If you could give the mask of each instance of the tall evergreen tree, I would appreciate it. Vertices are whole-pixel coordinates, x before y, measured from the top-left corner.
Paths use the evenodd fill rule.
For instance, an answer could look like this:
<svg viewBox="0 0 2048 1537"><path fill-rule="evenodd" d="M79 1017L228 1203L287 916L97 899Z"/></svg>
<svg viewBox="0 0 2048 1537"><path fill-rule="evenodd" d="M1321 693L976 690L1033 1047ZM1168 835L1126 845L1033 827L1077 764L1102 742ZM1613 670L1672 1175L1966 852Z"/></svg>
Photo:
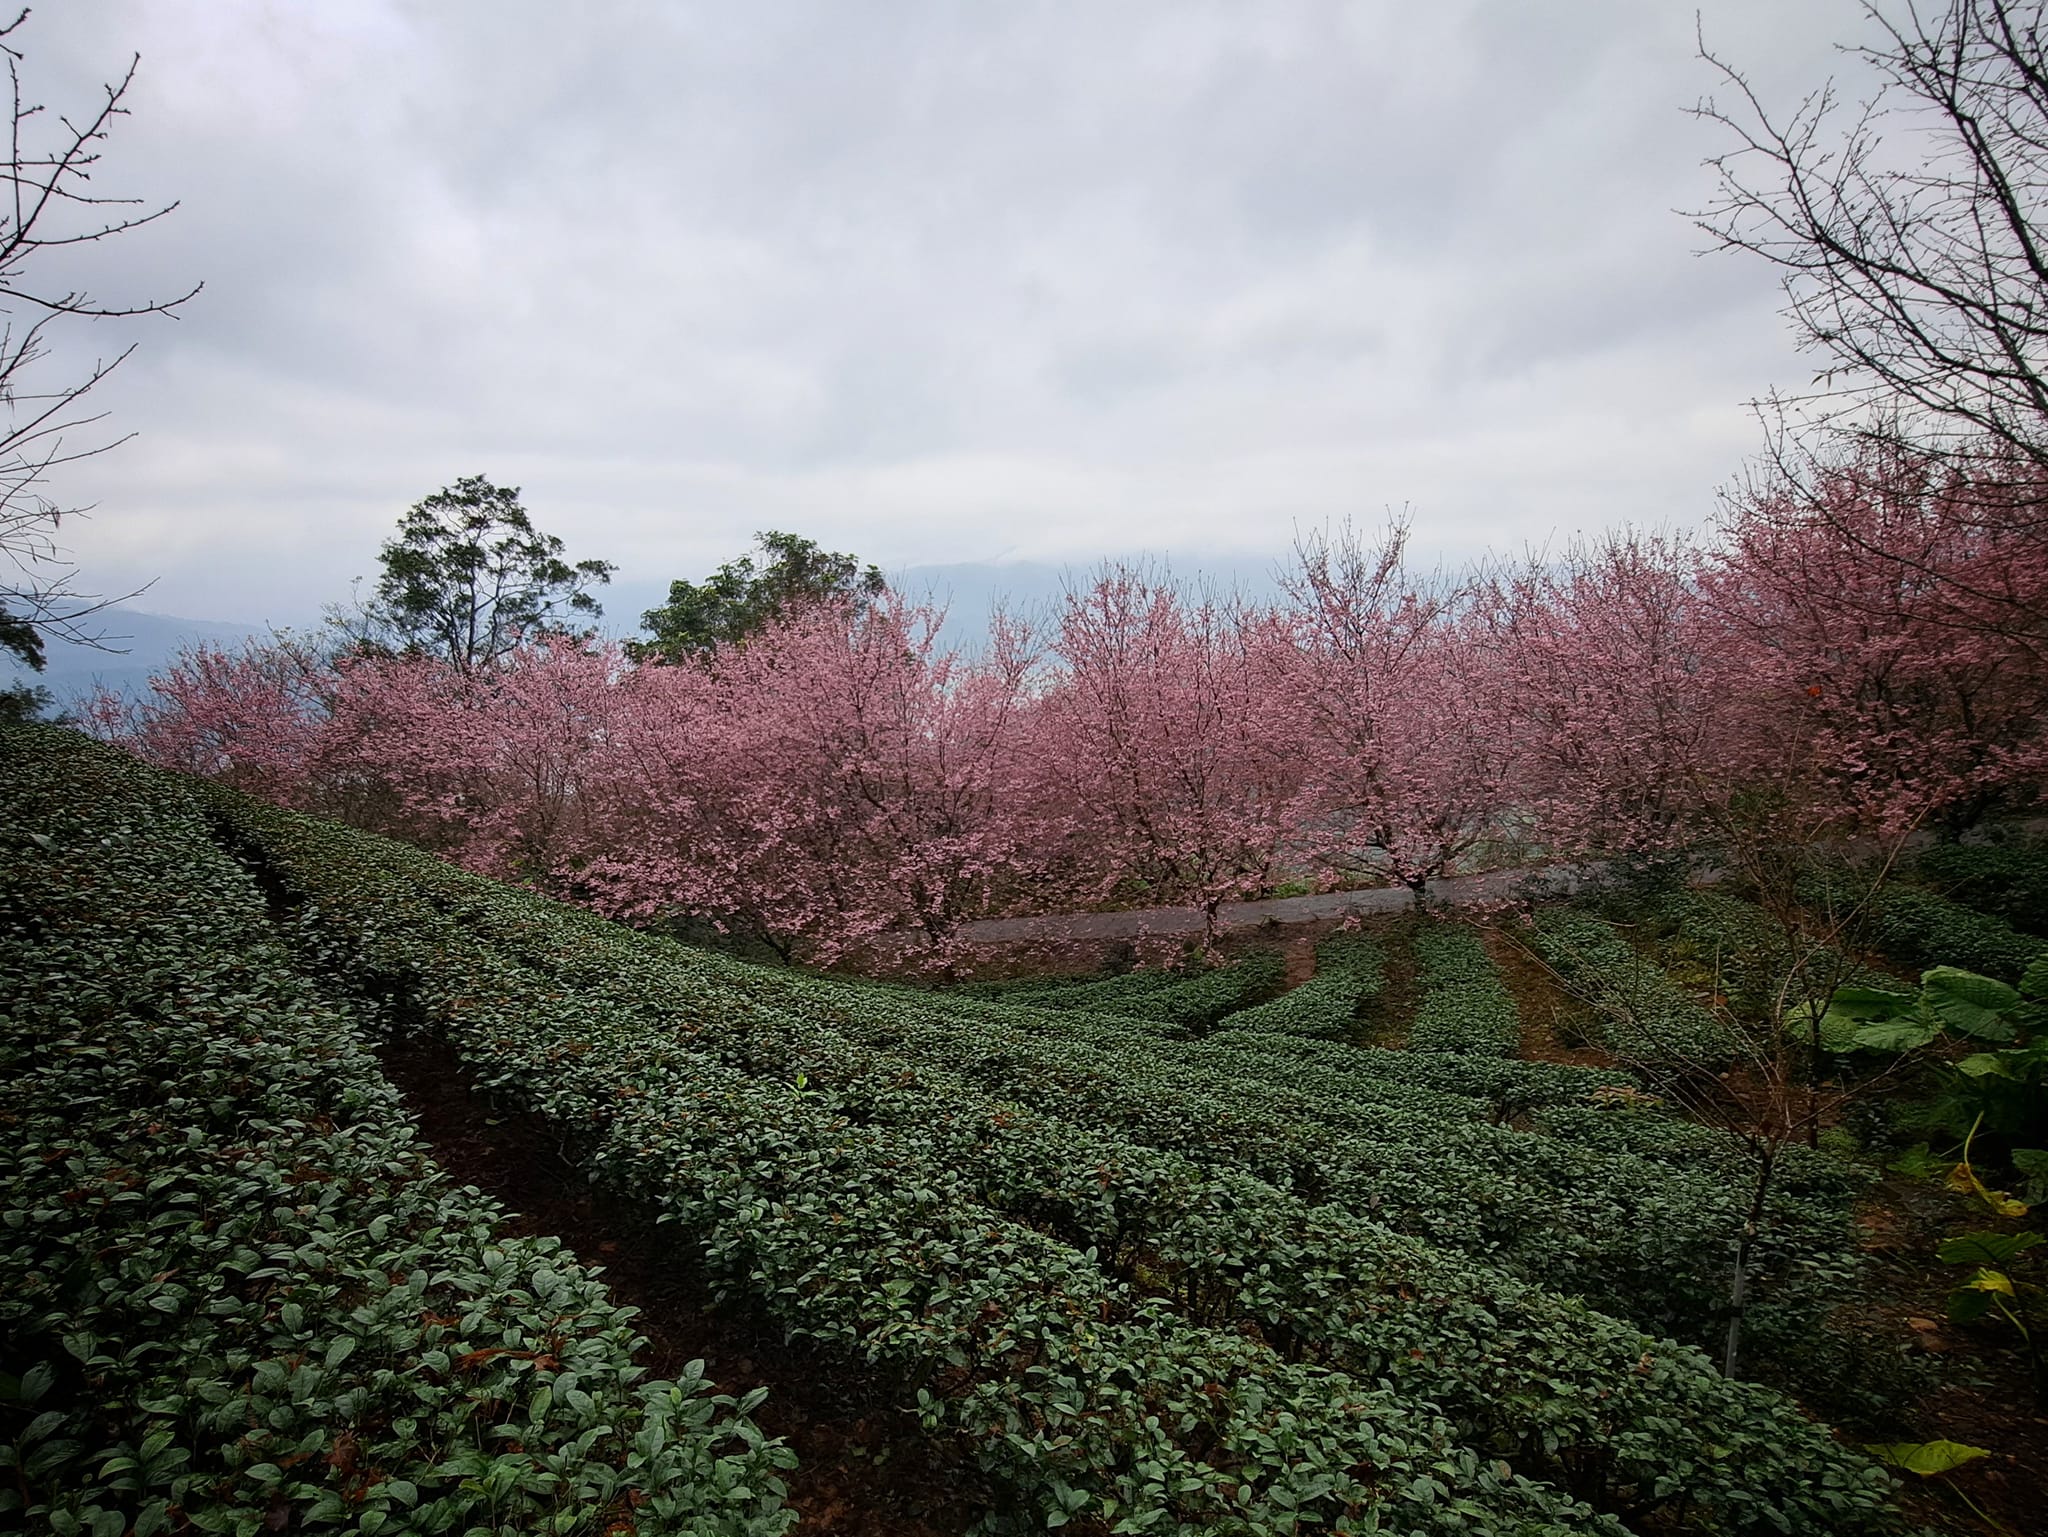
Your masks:
<svg viewBox="0 0 2048 1537"><path fill-rule="evenodd" d="M380 548L383 571L367 613L367 638L407 651L440 656L467 673L483 667L511 649L522 631L566 628L571 615L599 616L603 610L588 589L608 582L616 567L601 560L566 562L562 539L537 531L521 502L519 488L496 486L480 475L462 478L414 505L402 518L398 534Z"/></svg>
<svg viewBox="0 0 2048 1537"><path fill-rule="evenodd" d="M874 565L863 566L851 555L826 551L810 539L775 531L758 533L756 543L765 560L759 568L748 555L727 563L700 584L682 580L672 582L667 603L644 614L641 622L652 638L627 644L634 659L676 662L732 646L790 610L830 600L846 600L861 608L886 591L885 579Z"/></svg>

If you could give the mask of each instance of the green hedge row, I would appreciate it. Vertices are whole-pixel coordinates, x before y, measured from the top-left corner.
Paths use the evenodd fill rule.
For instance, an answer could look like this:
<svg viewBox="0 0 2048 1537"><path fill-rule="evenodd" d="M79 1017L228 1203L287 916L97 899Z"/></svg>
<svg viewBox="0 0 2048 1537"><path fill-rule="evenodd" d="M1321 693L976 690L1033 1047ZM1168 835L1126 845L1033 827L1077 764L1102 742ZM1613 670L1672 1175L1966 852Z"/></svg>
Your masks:
<svg viewBox="0 0 2048 1537"><path fill-rule="evenodd" d="M1172 1043L1174 1058L1244 1087L1284 1089L1295 1112L1313 1120L1318 1103L1377 1105L1456 1121L1529 1121L1545 1136L1607 1152L1673 1165L1691 1175L1708 1163L1732 1170L1746 1167L1743 1153L1726 1136L1638 1099L1639 1080L1624 1071L1472 1055L1352 1047L1301 1038L1267 1036L1240 1038L1224 1029L1199 1043ZM1788 1189L1846 1204L1867 1190L1869 1175L1836 1157L1793 1146L1781 1152L1777 1178Z"/></svg>
<svg viewBox="0 0 2048 1537"><path fill-rule="evenodd" d="M1512 1055L1521 1041L1519 1011L1476 931L1433 923L1421 929L1413 939L1421 997L1408 1040L1409 1049L1500 1056Z"/></svg>
<svg viewBox="0 0 2048 1537"><path fill-rule="evenodd" d="M1109 1015L1069 1014L843 984L694 956L695 973L768 1010L811 1018L914 1067L955 1071L990 1091L1216 1167L1237 1168L1316 1202L1337 1200L1412 1235L1495 1261L1540 1284L1564 1282L1599 1305L1658 1331L1705 1343L1715 1332L1725 1285L1726 1235L1738 1220L1739 1197L1723 1170L1624 1156L1503 1127L1486 1091L1534 1104L1561 1097L1584 1100L1587 1085L1630 1081L1623 1075L1431 1053L1359 1052L1327 1043L1220 1032L1200 1042L1161 1040ZM1802 1318L1822 1313L1846 1288L1859 1250L1837 1182L1786 1181L1772 1208L1758 1293ZM652 984L630 957L607 953L609 925L568 912L562 941L534 944L519 926L490 918L496 940L581 987L627 1006ZM1332 1061L1319 1089L1306 1082L1317 1058ZM1298 1076L1287 1084L1259 1073L1283 1068ZM718 1048L743 1063L744 1043Z"/></svg>
<svg viewBox="0 0 2048 1537"><path fill-rule="evenodd" d="M1289 1374L1323 1365L1446 1409L1470 1445L1564 1478L1617 1510L1692 1520L1701 1530L1882 1529L1884 1478L1766 1392L1724 1383L1704 1360L1530 1285L1423 1247L1337 1206L1316 1207L1241 1173L1214 1170L1061 1114L1048 1114L933 1061L875 1048L839 1026L916 1011L917 999L673 952L615 929L604 934L526 899L476 886L464 901L413 899L412 935L391 932L384 917L405 903L404 882L348 869L351 851L286 828L269 836L314 892L321 933L359 929L374 974L409 977L405 999L500 1083L567 1127L607 1127L597 1161L709 1241L724 1274L810 1332L912 1377L933 1348L945 1354L946 1390L922 1400L935 1428L995 1413L1005 1448L983 1450L991 1469L1022 1486L1033 1467L1090 1501L1075 1511L1160 1509L1161 1489L1118 1480L1129 1421L1083 1396L1039 1395L1025 1418L998 1374L1021 1359L1050 1372L1067 1347L1049 1341L1043 1286L1096 1298L1094 1336L1134 1353L1139 1320L1177 1350L1223 1337L1195 1325L1249 1321L1308 1367L1233 1356L1231 1369ZM1182 1475L1180 1520L1199 1508L1205 1476L1174 1451ZM963 1202L1030 1226L992 1220L931 1230ZM883 1304L903 1297L924 1305L907 1318ZM987 1274L1003 1288L1000 1310L980 1281ZM1067 1435L1093 1459L1076 1467Z"/></svg>
<svg viewBox="0 0 2048 1537"><path fill-rule="evenodd" d="M1189 974L1179 970L1144 970L1106 977L1019 985L1001 984L960 989L964 996L1002 999L1035 1007L1060 1010L1077 1009L1115 1012L1124 1005L1189 980Z"/></svg>
<svg viewBox="0 0 2048 1537"><path fill-rule="evenodd" d="M1540 912L1530 934L1538 953L1596 1012L1603 1041L1617 1056L1641 1062L1713 1069L1727 1065L1736 1057L1739 1044L1726 1026L1652 962L1640 956L1611 923L1570 907L1557 907Z"/></svg>
<svg viewBox="0 0 2048 1537"><path fill-rule="evenodd" d="M1872 943L1889 959L1905 967L1956 966L2015 983L2033 961L2048 948L2048 939L2020 932L2007 921L1936 894L1902 885L1893 885L1881 890L1868 919Z"/></svg>
<svg viewBox="0 0 2048 1537"><path fill-rule="evenodd" d="M1805 933L1792 937L1755 902L1717 890L1682 887L1661 892L1633 910L1632 916L1645 921L1658 959L1674 972L1726 998L1741 1017L1767 1019L1780 1004L1780 993L1797 968L1815 992L1839 985L1888 987L1891 980Z"/></svg>
<svg viewBox="0 0 2048 1537"><path fill-rule="evenodd" d="M1883 1482L1770 1393L1728 1385L1705 1359L1491 1269L1420 1246L1334 1205L1317 1208L1240 1174L1213 1171L997 1098L939 1069L906 1070L895 1057L861 1055L841 1034L769 1015L747 1029L752 1069L789 1065L851 1121L912 1136L992 1206L1094 1253L1113 1276L1170 1298L1181 1316L1217 1325L1248 1321L1281 1350L1373 1380L1446 1410L1463 1438L1630 1520L1685 1518L1696 1531L1777 1531L1786 1523L1847 1530L1879 1520Z"/></svg>
<svg viewBox="0 0 2048 1537"><path fill-rule="evenodd" d="M1334 936L1316 945L1316 974L1306 982L1267 1002L1234 1012L1220 1021L1218 1030L1339 1041L1349 1037L1364 1005L1383 991L1385 954L1375 942L1362 936Z"/></svg>
<svg viewBox="0 0 2048 1537"><path fill-rule="evenodd" d="M1114 1021L1038 1016L1066 1028L1056 1034L1019 1011L980 1006L972 1019L821 997L798 1002L778 985L777 1009L805 1008L856 1040L924 1068L952 1069L987 1089L1053 1114L1114 1128L1129 1140L1186 1154L1208 1165L1240 1169L1315 1201L1337 1201L1423 1239L1497 1262L1540 1284L1563 1284L1653 1329L1704 1342L1711 1337L1725 1288L1726 1235L1738 1221L1739 1196L1723 1173L1610 1154L1493 1124L1482 1101L1431 1094L1425 1110L1403 1089L1392 1103L1282 1089L1222 1075L1186 1049L1112 1034ZM1833 1195L1788 1185L1772 1209L1764 1292L1818 1311L1846 1285L1858 1251L1845 1208ZM1227 1031L1202 1046L1239 1039ZM1432 1053L1382 1053L1421 1059Z"/></svg>
<svg viewBox="0 0 2048 1537"><path fill-rule="evenodd" d="M1285 961L1277 951L1263 950L1221 967L1186 978L1164 988L1136 997L1107 1010L1123 1017L1198 1031L1272 996L1284 985Z"/></svg>
<svg viewBox="0 0 2048 1537"><path fill-rule="evenodd" d="M1280 1357L1240 1331L1206 1328L1110 1273L1096 1256L1007 1214L990 1198L988 1156L972 1156L957 1109L920 1095L888 1115L850 1113L827 1031L808 1054L791 1049L794 1025L727 984L751 970L611 930L612 943L546 903L455 879L437 888L425 860L345 834L254 811L249 823L306 899L294 928L308 961L387 1000L391 1016L444 1034L485 1086L549 1120L609 1187L657 1212L697 1246L708 1272L798 1335L868 1363L915 1405L931 1433L957 1438L1009 1494L991 1530L1038 1530L1088 1516L1119 1529L1291 1533L1311 1524L1338 1531L1509 1533L1619 1532L1579 1504L1461 1443L1433 1409L1339 1371ZM911 1095L902 1066L877 1065L875 1083ZM840 988L886 1011L905 1006L901 994Z"/></svg>
<svg viewBox="0 0 2048 1537"><path fill-rule="evenodd" d="M965 987L956 995L1056 1011L1106 1013L1180 1031L1202 1029L1278 990L1284 979L1284 962L1277 953L1263 950L1229 965L1190 972L1179 970L1140 971L1103 978L1020 986Z"/></svg>
<svg viewBox="0 0 2048 1537"><path fill-rule="evenodd" d="M1738 1411L1709 1362L1487 1268L1415 1245L1336 1206L1313 1208L1253 1179L1153 1153L1049 1115L1034 1116L934 1066L906 1071L900 1058L878 1053L863 1061L842 1034L796 1026L783 1014L747 1030L751 1068L793 1063L857 1123L911 1128L953 1168L973 1178L989 1203L1097 1253L1114 1274L1168 1294L1184 1316L1220 1323L1246 1319L1282 1348L1380 1380L1445 1408L1464 1437L1629 1519L1684 1516L1696 1530L1779 1530L1781 1520L1847 1531L1876 1501L1861 1458L1840 1459L1822 1436L1767 1394ZM1709 1423L1714 1446L1743 1448L1730 1463L1699 1452L1698 1429ZM1660 1364L1641 1395L1645 1353ZM1637 1425L1640 1435L1615 1438L1616 1425Z"/></svg>
<svg viewBox="0 0 2048 1537"><path fill-rule="evenodd" d="M1602 1077L1538 1064L1493 1063L1424 1053L1353 1052L1323 1043L1271 1038L1274 1059L1305 1073L1316 1055L1358 1062L1360 1071L1333 1070L1323 1094L1238 1072L1251 1057L1231 1031L1194 1043L1160 1040L1107 1015L1069 1014L842 984L691 954L692 975L720 996L815 1020L912 1067L954 1071L989 1091L1158 1149L1182 1152L1209 1167L1239 1169L1314 1202L1338 1201L1407 1233L1496 1262L1539 1284L1565 1284L1649 1328L1703 1341L1711 1337L1725 1287L1725 1245L1738 1198L1722 1172L1612 1154L1499 1126L1487 1100L1399 1082L1395 1070L1494 1079L1510 1095ZM1759 1293L1806 1317L1838 1294L1856 1254L1853 1229L1837 1193L1788 1182L1772 1212ZM563 986L628 1007L658 979L608 937L622 931L567 911L542 932L484 910L493 906L457 891L436 891L435 899L489 927L494 945L560 977ZM718 1034L725 1059L753 1069L745 1044ZM679 1019L678 1029L707 1031L715 1009Z"/></svg>
<svg viewBox="0 0 2048 1537"><path fill-rule="evenodd" d="M795 1458L698 1379L651 1383L633 1363L633 1317L555 1241L498 1237L498 1208L432 1166L351 1019L322 1003L275 941L261 894L176 783L54 729L0 729L0 1225L0 1525L55 1533L266 1532L290 1527L426 1533L597 1532L780 1534L793 1525L778 1476Z"/></svg>
<svg viewBox="0 0 2048 1537"><path fill-rule="evenodd" d="M1234 1072L1280 1075L1285 1082L1325 1095L1385 1102L1394 1095L1419 1110L1448 1110L1447 1100L1475 1101L1487 1119L1505 1121L1548 1105L1581 1103L1603 1088L1634 1087L1637 1081L1625 1072L1542 1062L1370 1048L1358 1050L1305 1040L1284 1040L1264 1044L1257 1062L1240 1058L1231 1065ZM1221 1033L1203 1044L1211 1049L1237 1045Z"/></svg>
<svg viewBox="0 0 2048 1537"><path fill-rule="evenodd" d="M2048 935L2048 842L2029 840L1996 844L1940 844L1923 852L1914 863L1915 877L1953 899L2012 924L2015 928L2034 935Z"/></svg>

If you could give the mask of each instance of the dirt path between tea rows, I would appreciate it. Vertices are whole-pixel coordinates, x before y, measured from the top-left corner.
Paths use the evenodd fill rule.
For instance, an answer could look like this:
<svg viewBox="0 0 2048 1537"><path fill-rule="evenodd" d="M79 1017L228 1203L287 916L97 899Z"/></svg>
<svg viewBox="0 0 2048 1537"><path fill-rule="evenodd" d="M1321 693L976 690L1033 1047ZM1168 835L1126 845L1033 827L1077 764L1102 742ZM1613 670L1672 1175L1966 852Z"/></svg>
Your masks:
<svg viewBox="0 0 2048 1537"><path fill-rule="evenodd" d="M499 1106L473 1088L456 1053L442 1043L423 1038L385 1044L378 1054L387 1077L399 1088L435 1161L458 1183L473 1185L504 1204L509 1234L559 1237L583 1263L598 1266L614 1301L640 1310L635 1325L649 1342L635 1357L657 1377L675 1380L696 1359L719 1391L737 1396L757 1387L770 1390L752 1416L765 1432L783 1437L801 1460L788 1476L789 1502L809 1537L953 1537L989 1513L991 1493L954 1447L923 1435L915 1419L842 1360L786 1342L779 1327L737 1305L721 1306L681 1245L639 1211L609 1199L560 1153L555 1131L535 1117Z"/></svg>

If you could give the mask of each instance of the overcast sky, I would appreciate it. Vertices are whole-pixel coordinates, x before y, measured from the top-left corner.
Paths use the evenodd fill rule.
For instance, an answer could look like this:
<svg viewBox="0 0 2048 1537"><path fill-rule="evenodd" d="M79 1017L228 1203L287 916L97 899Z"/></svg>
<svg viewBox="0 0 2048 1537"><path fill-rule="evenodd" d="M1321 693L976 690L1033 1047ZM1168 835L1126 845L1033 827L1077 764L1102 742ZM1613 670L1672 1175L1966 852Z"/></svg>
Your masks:
<svg viewBox="0 0 2048 1537"><path fill-rule="evenodd" d="M1697 523L1760 438L1743 402L1812 371L1790 345L1770 270L1706 243L1681 213L1712 193L1702 159L1727 143L1684 111L1715 83L1694 54L1694 5L1673 0L1488 0L1484 3L605 3L192 0L67 0L41 6L19 36L31 95L69 110L140 52L138 83L99 169L99 190L182 205L163 223L48 271L109 301L207 285L176 322L154 321L99 403L133 442L64 474L55 494L100 509L71 539L92 590L157 584L139 606L190 616L292 622L345 595L407 504L466 473L521 486L538 524L638 585L703 574L773 526L889 566L1008 560L1075 562L1140 549L1240 563L1285 551L1297 527L1407 506L1428 549L1510 548L1618 523ZM1846 69L1830 45L1865 31L1853 0L1701 0L1706 38L1781 102ZM113 351L123 333L105 326L80 343Z"/></svg>

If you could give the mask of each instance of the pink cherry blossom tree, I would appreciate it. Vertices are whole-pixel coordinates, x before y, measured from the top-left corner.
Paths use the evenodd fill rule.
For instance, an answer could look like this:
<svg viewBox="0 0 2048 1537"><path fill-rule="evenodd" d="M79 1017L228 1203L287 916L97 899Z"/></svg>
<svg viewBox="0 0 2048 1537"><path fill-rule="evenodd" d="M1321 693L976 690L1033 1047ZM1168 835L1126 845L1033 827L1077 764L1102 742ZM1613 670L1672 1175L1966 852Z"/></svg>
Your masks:
<svg viewBox="0 0 2048 1537"><path fill-rule="evenodd" d="M1277 685L1287 636L1277 617L1240 603L1189 599L1167 581L1128 567L1110 567L1090 587L1069 592L1050 645L1056 676L1033 706L1019 816L1049 878L1044 898L1089 905L1111 902L1198 906L1213 938L1222 903L1266 890L1286 858L1284 810L1299 786L1300 766Z"/></svg>
<svg viewBox="0 0 2048 1537"><path fill-rule="evenodd" d="M1106 904L1192 904L1215 930L1223 906L1308 867L1332 879L1388 878L1425 897L1430 880L1477 862L1710 848L1772 890L1793 923L1801 860L1937 820L1951 827L2037 793L2048 765L2048 563L2027 531L2034 490L1957 484L1955 468L1874 452L1816 482L1737 499L1710 538L1618 533L1545 561L1423 581L1405 566L1406 533L1307 542L1280 605L1197 598L1146 572L1114 567L1068 597L1041 654L1023 628L1001 619L973 657L938 645L939 614L888 593L797 607L739 643L671 665L634 667L609 645L538 633L467 673L427 656L329 655L304 638L187 653L133 706L104 694L88 710L93 728L157 762L422 843L462 861L638 919L687 916L766 936L788 956L829 963L911 952L919 965L953 966L972 917ZM2021 501L2009 520L1986 512L1994 493Z"/></svg>
<svg viewBox="0 0 2048 1537"><path fill-rule="evenodd" d="M561 633L528 636L484 666L464 669L439 658L356 656L338 664L323 760L326 776L366 796L379 791L387 828L483 872L555 889L590 857L608 823L609 755L630 695L619 685L624 667L617 648Z"/></svg>
<svg viewBox="0 0 2048 1537"><path fill-rule="evenodd" d="M2043 689L2048 683L2048 550L2030 524L2041 493L2025 486L1966 483L1954 466L1888 447L1871 447L1804 487L1745 497L1730 507L1714 557L1704 565L1703 594L1753 683L1766 691L1804 739L1845 814L1870 827L1895 828L1927 819L1957 831L1997 804L2038 786L2044 762ZM2008 519L1991 511L1999 495L2020 503Z"/></svg>
<svg viewBox="0 0 2048 1537"><path fill-rule="evenodd" d="M184 651L165 672L152 679L148 696L134 701L102 688L87 703L82 715L90 731L160 766L212 778L268 800L306 810L330 810L315 771L328 730L329 701L335 685L333 664L318 645L303 637L281 634L232 649L203 643Z"/></svg>
<svg viewBox="0 0 2048 1537"><path fill-rule="evenodd" d="M1292 744L1307 773L1288 807L1289 831L1298 844L1339 877L1389 877L1423 899L1429 881L1451 871L1474 850L1511 834L1511 792L1519 747L1506 701L1507 679L1463 583L1415 581L1404 562L1407 530L1396 524L1376 548L1350 536L1305 542L1290 582L1289 634L1278 689Z"/></svg>
<svg viewBox="0 0 2048 1537"><path fill-rule="evenodd" d="M624 915L688 914L739 926L793 955L827 965L869 949L906 927L915 934L913 963L942 969L958 958L960 923L986 912L1017 881L1018 849L1000 811L1033 655L1021 631L999 625L986 657L971 662L936 646L941 615L884 593L862 606L828 601L786 615L706 660L643 670L632 680L637 700L624 734L615 843L583 876L599 903ZM688 763L676 761L674 734L657 728L688 719Z"/></svg>
<svg viewBox="0 0 2048 1537"><path fill-rule="evenodd" d="M1538 848L1557 855L1636 853L1679 845L1699 832L1691 813L1721 774L1722 737L1731 727L1731 700L1712 640L1711 615L1699 596L1699 553L1684 539L1625 531L1569 548L1560 559L1494 570L1479 588L1472 621L1494 663L1520 766L1516 798Z"/></svg>

